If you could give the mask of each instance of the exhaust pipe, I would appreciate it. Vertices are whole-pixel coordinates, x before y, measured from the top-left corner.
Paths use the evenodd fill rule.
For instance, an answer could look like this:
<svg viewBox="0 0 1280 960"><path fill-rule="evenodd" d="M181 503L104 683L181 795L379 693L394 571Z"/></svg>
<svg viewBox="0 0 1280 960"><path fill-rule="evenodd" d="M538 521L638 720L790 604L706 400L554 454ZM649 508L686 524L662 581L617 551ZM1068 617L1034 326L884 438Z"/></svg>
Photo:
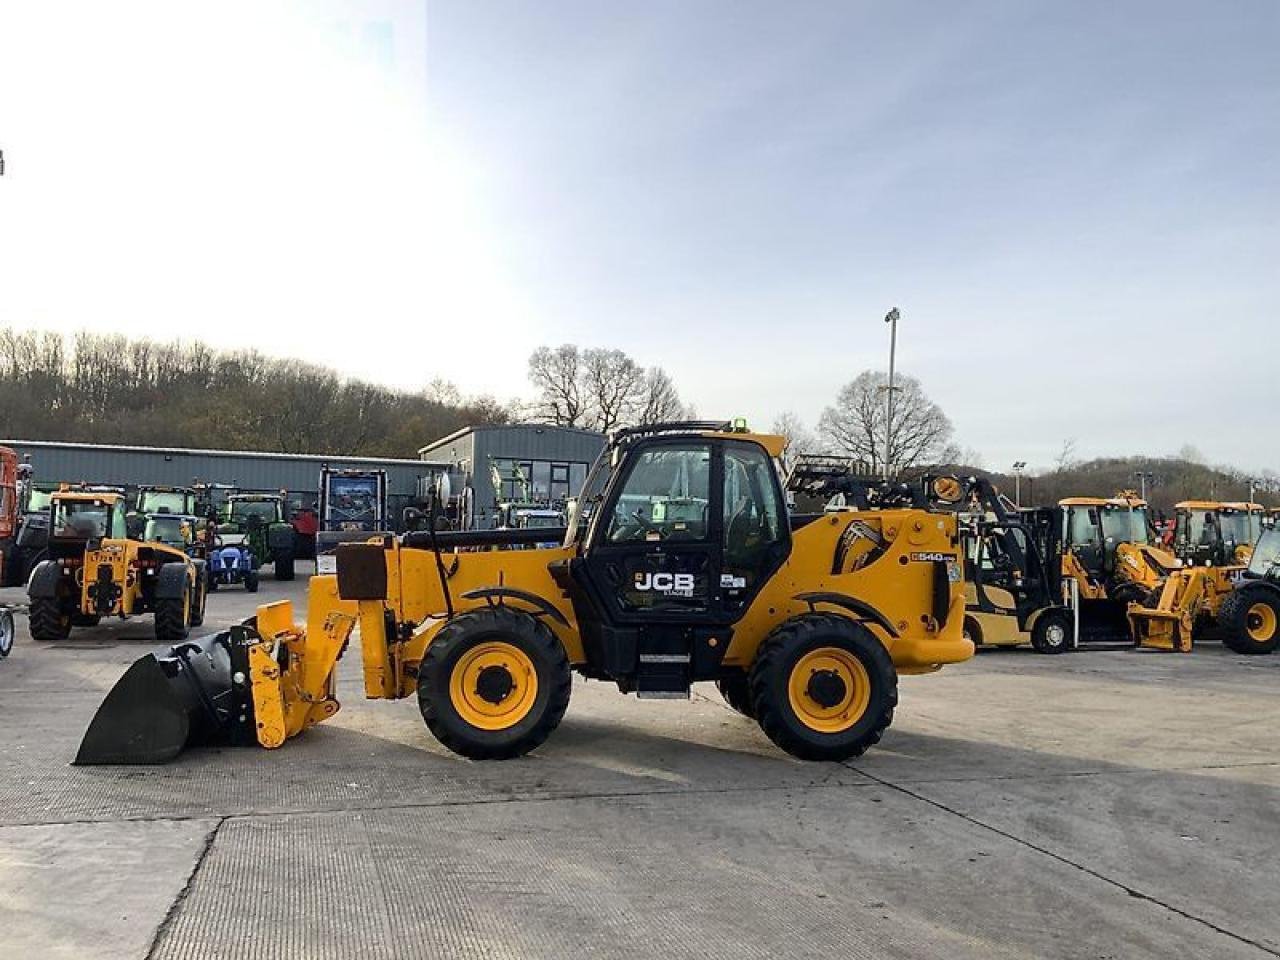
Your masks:
<svg viewBox="0 0 1280 960"><path fill-rule="evenodd" d="M190 745L255 745L252 697L250 692L247 645L258 639L256 631L246 624L216 635L159 649L135 661L106 696L88 727L73 765L159 764L171 761Z"/></svg>

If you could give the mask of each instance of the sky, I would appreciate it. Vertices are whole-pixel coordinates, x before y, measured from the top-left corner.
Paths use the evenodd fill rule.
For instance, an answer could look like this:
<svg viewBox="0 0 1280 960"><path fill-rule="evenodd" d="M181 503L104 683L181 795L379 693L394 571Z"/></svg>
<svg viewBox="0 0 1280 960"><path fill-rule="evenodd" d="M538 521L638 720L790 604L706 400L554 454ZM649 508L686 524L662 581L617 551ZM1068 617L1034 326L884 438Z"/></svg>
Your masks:
<svg viewBox="0 0 1280 960"><path fill-rule="evenodd" d="M368 380L414 389L442 376L469 393L527 396L526 357L542 343L616 347L667 370L702 417L744 417L764 428L784 409L811 423L859 371L887 363L886 310L900 307L898 362L952 418L958 443L998 470L1019 459L1045 469L1070 438L1078 456L1173 453L1190 443L1212 462L1280 469L1280 55L1280 5L1273 0L1078 2L769 2L541 0L370 0L66 3L0 2L0 326L190 338L310 360Z"/></svg>

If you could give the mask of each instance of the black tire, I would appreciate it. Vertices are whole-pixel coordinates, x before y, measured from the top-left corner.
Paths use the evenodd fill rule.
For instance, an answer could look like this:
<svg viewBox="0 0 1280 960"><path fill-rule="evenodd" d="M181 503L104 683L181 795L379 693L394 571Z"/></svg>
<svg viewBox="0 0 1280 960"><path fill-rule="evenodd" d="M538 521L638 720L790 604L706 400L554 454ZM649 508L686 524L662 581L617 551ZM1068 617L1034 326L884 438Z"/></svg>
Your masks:
<svg viewBox="0 0 1280 960"><path fill-rule="evenodd" d="M173 645L180 643L188 637L190 632L190 600L188 587L180 597L158 599L155 603L155 633L157 641L162 644Z"/></svg>
<svg viewBox="0 0 1280 960"><path fill-rule="evenodd" d="M274 576L277 581L291 581L295 579L294 558L291 554L287 556L278 556L274 561Z"/></svg>
<svg viewBox="0 0 1280 960"><path fill-rule="evenodd" d="M189 621L190 625L194 627L200 626L204 623L207 595L207 578L202 575L195 577L194 595L192 599Z"/></svg>
<svg viewBox="0 0 1280 960"><path fill-rule="evenodd" d="M476 610L456 616L441 629L428 648L419 668L418 683L419 706L429 731L451 751L475 760L505 759L522 755L541 745L561 721L571 696L571 674L564 648L545 623L528 614L505 606ZM503 729L485 729L466 720L456 707L450 692L453 674L466 655L487 642L499 642L515 648L533 664L537 685L532 702L517 722ZM508 697L518 686L498 696Z"/></svg>
<svg viewBox="0 0 1280 960"><path fill-rule="evenodd" d="M1218 614L1218 622L1224 646L1239 654L1268 654L1274 652L1280 644L1280 591L1266 587L1246 587L1235 590L1224 599Z"/></svg>
<svg viewBox="0 0 1280 960"><path fill-rule="evenodd" d="M976 648L983 646L984 642L982 629L980 624L974 617L966 615L964 619L963 628L963 634L965 638L970 640Z"/></svg>
<svg viewBox="0 0 1280 960"><path fill-rule="evenodd" d="M217 591L219 587L219 583L216 574L212 572L207 572L207 592L211 593Z"/></svg>
<svg viewBox="0 0 1280 960"><path fill-rule="evenodd" d="M1050 609L1044 611L1037 620L1031 631L1031 642L1034 649L1040 654L1061 654L1071 650L1074 623L1069 611L1062 609Z"/></svg>
<svg viewBox="0 0 1280 960"><path fill-rule="evenodd" d="M0 609L0 659L7 657L12 649L15 636L15 626L12 613L6 609Z"/></svg>
<svg viewBox="0 0 1280 960"><path fill-rule="evenodd" d="M60 605L56 599L50 598L31 599L29 610L29 626L33 639L42 642L56 642L66 640L73 624L73 614Z"/></svg>
<svg viewBox="0 0 1280 960"><path fill-rule="evenodd" d="M72 626L77 627L93 627L98 626L101 620L101 616L97 614L74 613L72 616Z"/></svg>
<svg viewBox="0 0 1280 960"><path fill-rule="evenodd" d="M749 718L755 719L754 709L751 699L749 680L748 675L744 672L739 672L719 679L715 681L718 690L726 702L732 709Z"/></svg>
<svg viewBox="0 0 1280 960"><path fill-rule="evenodd" d="M256 593L259 589L259 573L256 571L249 571L245 573L244 580L245 590L250 593Z"/></svg>
<svg viewBox="0 0 1280 960"><path fill-rule="evenodd" d="M839 615L814 613L792 618L775 629L760 646L749 679L755 715L763 731L779 748L803 760L840 761L855 757L879 741L891 723L898 698L896 669L884 645L863 625ZM842 696L865 696L865 703L851 725L834 731L817 730L798 716L789 696L789 686L794 670L804 669L803 661L811 654L831 647L860 664L866 689L849 690L844 681L836 680ZM831 676L831 671L813 671L815 678L819 672ZM848 717L840 716L834 722L843 722Z"/></svg>

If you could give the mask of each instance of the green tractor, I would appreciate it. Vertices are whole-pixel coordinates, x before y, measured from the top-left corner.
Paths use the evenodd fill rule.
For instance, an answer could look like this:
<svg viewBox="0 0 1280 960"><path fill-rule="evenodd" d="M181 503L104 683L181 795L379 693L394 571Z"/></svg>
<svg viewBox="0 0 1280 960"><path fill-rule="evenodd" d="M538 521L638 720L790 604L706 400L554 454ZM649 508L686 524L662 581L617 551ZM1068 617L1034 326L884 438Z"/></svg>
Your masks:
<svg viewBox="0 0 1280 960"><path fill-rule="evenodd" d="M279 581L290 581L294 579L295 547L295 532L293 526L285 520L285 498L279 494L257 494L235 493L227 496L218 528L219 536L241 535L251 551L256 565L273 564L275 579Z"/></svg>
<svg viewBox="0 0 1280 960"><path fill-rule="evenodd" d="M146 485L139 485L132 507L126 514L126 525L130 537L143 539L148 518L154 515L169 514L180 516L194 516L197 511L197 498L195 489L185 487Z"/></svg>

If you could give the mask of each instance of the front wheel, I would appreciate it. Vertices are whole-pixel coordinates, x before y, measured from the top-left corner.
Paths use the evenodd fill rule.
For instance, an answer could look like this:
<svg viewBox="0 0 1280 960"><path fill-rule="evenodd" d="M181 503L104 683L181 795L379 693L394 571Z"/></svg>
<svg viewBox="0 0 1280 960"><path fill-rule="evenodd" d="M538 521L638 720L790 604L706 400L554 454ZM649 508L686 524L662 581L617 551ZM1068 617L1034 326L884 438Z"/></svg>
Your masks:
<svg viewBox="0 0 1280 960"><path fill-rule="evenodd" d="M475 760L502 759L523 755L539 746L558 725L568 705L572 685L569 665L563 646L547 626L531 615L504 606L461 613L442 627L429 646L419 667L418 691L421 713L432 734L450 750Z"/></svg>
<svg viewBox="0 0 1280 960"><path fill-rule="evenodd" d="M29 610L29 625L32 636L38 642L55 642L66 640L72 627L73 614L61 606L54 598L37 598L31 600Z"/></svg>
<svg viewBox="0 0 1280 960"><path fill-rule="evenodd" d="M247 592L252 593L258 592L259 586L259 575L257 571L250 570L244 574L244 585Z"/></svg>
<svg viewBox="0 0 1280 960"><path fill-rule="evenodd" d="M755 715L763 731L779 747L802 760L839 761L855 757L879 741L891 723L897 702L897 673L885 646L863 625L840 615L813 613L795 617L776 628L762 643L750 674L750 687Z"/></svg>
<svg viewBox="0 0 1280 960"><path fill-rule="evenodd" d="M1223 644L1234 652L1244 654L1270 654L1280 646L1280 593L1270 589L1254 587L1237 589L1225 598L1219 611L1218 622L1222 629Z"/></svg>
<svg viewBox="0 0 1280 960"><path fill-rule="evenodd" d="M155 632L157 641L162 644L173 645L180 643L188 637L190 630L190 588L186 587L180 597L158 599L155 603Z"/></svg>
<svg viewBox="0 0 1280 960"><path fill-rule="evenodd" d="M1031 632L1031 642L1034 649L1041 654L1060 654L1066 652L1071 648L1074 623L1068 611L1060 609L1051 609L1043 612L1037 620Z"/></svg>
<svg viewBox="0 0 1280 960"><path fill-rule="evenodd" d="M294 556L278 556L274 562L275 579L278 581L291 581L295 579L294 560Z"/></svg>

